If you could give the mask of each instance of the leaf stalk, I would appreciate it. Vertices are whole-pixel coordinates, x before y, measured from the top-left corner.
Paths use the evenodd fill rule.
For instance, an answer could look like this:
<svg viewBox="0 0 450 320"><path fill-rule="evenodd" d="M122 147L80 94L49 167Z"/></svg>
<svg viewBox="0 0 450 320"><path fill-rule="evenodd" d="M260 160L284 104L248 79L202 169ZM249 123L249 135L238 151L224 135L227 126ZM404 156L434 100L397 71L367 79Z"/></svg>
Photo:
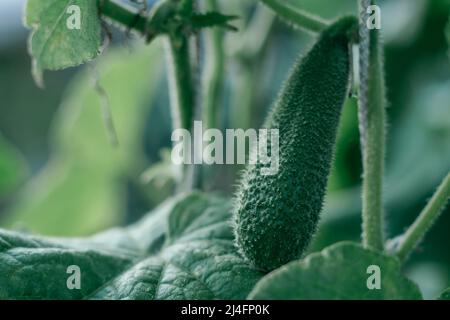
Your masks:
<svg viewBox="0 0 450 320"><path fill-rule="evenodd" d="M299 28L312 33L319 33L323 31L328 26L327 22L319 17L313 15L309 13L303 11L288 4L281 0L261 0L264 4L275 12L281 18Z"/></svg>
<svg viewBox="0 0 450 320"><path fill-rule="evenodd" d="M450 171L442 182L433 196L426 206L415 221L401 238L400 242L397 249L396 255L403 263L408 257L421 241L443 211L450 197Z"/></svg>

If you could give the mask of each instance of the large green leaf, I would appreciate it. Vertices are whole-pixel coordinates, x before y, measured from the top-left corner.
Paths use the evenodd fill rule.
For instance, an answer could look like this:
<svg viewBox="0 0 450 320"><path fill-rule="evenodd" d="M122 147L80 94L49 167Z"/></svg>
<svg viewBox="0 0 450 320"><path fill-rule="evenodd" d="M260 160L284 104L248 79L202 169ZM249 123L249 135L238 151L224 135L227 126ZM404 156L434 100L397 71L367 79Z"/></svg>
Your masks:
<svg viewBox="0 0 450 320"><path fill-rule="evenodd" d="M193 193L168 200L140 222L125 229L115 229L87 239L67 239L43 238L4 231L0 231L0 299L79 299L83 298L104 299L244 299L262 275L247 265L237 253L233 241L233 234L230 223L230 206L228 201L197 193ZM79 266L81 271L81 290L68 290L66 283L68 276L66 269L72 265Z"/></svg>
<svg viewBox="0 0 450 320"><path fill-rule="evenodd" d="M132 54L125 49L116 50L104 56L98 66L99 82L108 96L109 104L119 139L119 146L112 145L108 139L108 134L102 121L102 99L107 99L97 92L92 84L92 73L87 70L75 78L54 122L54 129L52 133L52 158L44 169L26 185L3 225L9 227L21 226L40 234L59 236L78 236L90 234L120 223L125 210L126 200L126 191L123 181L137 176L145 167L143 144L145 122L152 106L152 95L159 82L161 71L161 49L157 42L151 46L134 48Z"/></svg>
<svg viewBox="0 0 450 320"><path fill-rule="evenodd" d="M450 300L450 288L447 289L440 295L439 300Z"/></svg>
<svg viewBox="0 0 450 320"><path fill-rule="evenodd" d="M263 278L255 287L249 296L250 299L317 299L321 300L356 299L421 299L421 294L417 286L401 274L399 262L395 258L382 255L375 251L367 250L356 244L348 242L344 242L333 245L319 253L312 254L301 260L290 263L276 270ZM368 267L374 265L379 266L381 273L381 289L368 290L367 279L372 275L367 273Z"/></svg>
<svg viewBox="0 0 450 320"><path fill-rule="evenodd" d="M33 29L30 40L30 52L34 59L38 69L56 70L79 65L94 59L99 54L102 42L101 31L101 21L98 14L97 1L89 0L28 0L25 15L25 24L29 27ZM67 22L73 13L68 10L72 6L77 6L80 11L80 18L81 24L79 29L69 28Z"/></svg>

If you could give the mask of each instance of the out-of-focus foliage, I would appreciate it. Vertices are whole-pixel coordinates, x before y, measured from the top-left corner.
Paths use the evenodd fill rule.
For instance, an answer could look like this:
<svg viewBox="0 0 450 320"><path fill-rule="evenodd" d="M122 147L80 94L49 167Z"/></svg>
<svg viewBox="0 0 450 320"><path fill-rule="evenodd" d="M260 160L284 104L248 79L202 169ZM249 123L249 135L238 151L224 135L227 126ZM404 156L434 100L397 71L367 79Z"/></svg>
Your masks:
<svg viewBox="0 0 450 320"><path fill-rule="evenodd" d="M389 213L401 212L412 208L425 197L429 196L430 191L438 185L450 168L450 109L447 104L450 99L449 82L434 84L428 87L422 88L410 99L411 108L397 124L401 129L393 130L390 138L391 150L388 159L385 196L386 206ZM359 187L330 195L326 211L325 220L333 219L335 220L360 214L360 194ZM410 199L405 203L404 198Z"/></svg>
<svg viewBox="0 0 450 320"><path fill-rule="evenodd" d="M449 48L449 57L450 55L450 18L449 16L449 20L447 24L446 31L446 35L447 41Z"/></svg>
<svg viewBox="0 0 450 320"><path fill-rule="evenodd" d="M329 19L348 14L357 14L358 10L358 5L357 1L351 0L343 0L339 1L329 0L287 0L291 4L296 7L324 18Z"/></svg>
<svg viewBox="0 0 450 320"><path fill-rule="evenodd" d="M23 158L15 147L13 146L0 134L0 202L4 196L6 196L16 189L19 185L24 179L27 173L27 168Z"/></svg>
<svg viewBox="0 0 450 320"><path fill-rule="evenodd" d="M406 270L405 271L407 277L416 283L420 283L420 287L423 295L426 299L431 299L435 300L436 296L449 281L450 280L447 275L447 271L445 265L440 264L432 262L422 261L424 262L415 263Z"/></svg>
<svg viewBox="0 0 450 320"><path fill-rule="evenodd" d="M441 300L450 300L450 288L449 288L443 292L440 297Z"/></svg>
<svg viewBox="0 0 450 320"><path fill-rule="evenodd" d="M171 156L171 149L162 149L160 153L161 160L150 167L143 172L141 176L141 181L145 184L150 184L154 185L157 189L173 189L178 178L174 172L176 171L172 163Z"/></svg>
<svg viewBox="0 0 450 320"><path fill-rule="evenodd" d="M92 72L88 70L76 78L71 85L67 96L55 122L52 143L52 157L47 166L24 188L5 226L19 226L42 234L57 235L81 235L88 234L121 222L125 208L125 195L123 183L126 179L138 176L144 162L142 141L145 121L144 115L150 111L152 91L159 82L161 51L157 44L148 48L135 48L131 54L124 49L112 53L98 65L99 83L106 93L107 97L98 92L95 88ZM120 141L118 147L112 146L102 121L102 99L108 99Z"/></svg>

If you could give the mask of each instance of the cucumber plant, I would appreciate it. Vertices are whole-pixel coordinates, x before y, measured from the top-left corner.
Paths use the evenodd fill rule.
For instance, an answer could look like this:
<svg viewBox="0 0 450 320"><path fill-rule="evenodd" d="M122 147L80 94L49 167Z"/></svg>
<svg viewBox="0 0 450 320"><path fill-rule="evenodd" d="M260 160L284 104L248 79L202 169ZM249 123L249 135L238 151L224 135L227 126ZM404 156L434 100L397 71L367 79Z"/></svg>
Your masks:
<svg viewBox="0 0 450 320"><path fill-rule="evenodd" d="M235 199L228 199L193 189L202 189L202 167L187 165L180 174L178 192L138 222L123 228L116 228L87 238L77 239L43 237L0 229L0 299L416 299L421 299L422 295L417 285L403 275L403 266L445 207L450 195L450 172L445 178L427 205L405 233L392 240L385 239L382 184L384 167L386 107L383 54L379 30L367 28L368 8L376 1L360 0L360 18L350 16L329 21L302 11L280 0L260 0L284 21L317 37L314 45L294 66L263 127L280 131L280 169L277 175L263 176L259 164L249 165L243 174ZM221 13L221 3L217 0L161 0L148 2L117 0L27 0L24 22L31 30L29 48L33 62L32 72L38 84L44 86L44 70L57 70L88 63L105 51L110 25L117 25L136 34L151 46L157 46L160 39L165 42L173 129L192 129L195 120L204 119L210 128L218 123L218 103L225 76L224 37L225 32L239 31L237 15ZM357 90L360 132L363 162L362 215L363 224L362 243L347 242L337 243L319 252L306 254L319 222L334 150L341 111L348 94ZM82 284L73 291L65 275L74 264L83 273ZM355 87L353 70L359 70L359 87ZM359 49L359 62L352 58L353 48ZM67 15L80 21L70 24L64 19ZM255 52L247 48L245 57L253 57ZM206 49L202 44L203 34L209 40ZM205 81L198 81L200 71L204 71ZM448 299L448 289L438 298ZM378 272L379 279L372 278L370 272ZM206 58L209 68L201 68ZM264 39L255 48L263 48Z"/></svg>

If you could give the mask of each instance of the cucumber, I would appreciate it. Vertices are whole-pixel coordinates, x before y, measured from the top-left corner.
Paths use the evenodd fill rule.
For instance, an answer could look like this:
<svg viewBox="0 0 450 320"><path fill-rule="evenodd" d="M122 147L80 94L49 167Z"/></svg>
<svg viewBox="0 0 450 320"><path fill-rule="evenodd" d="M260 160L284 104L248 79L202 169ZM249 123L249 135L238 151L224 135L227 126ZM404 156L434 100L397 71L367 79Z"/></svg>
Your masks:
<svg viewBox="0 0 450 320"><path fill-rule="evenodd" d="M317 42L305 57L296 63L263 128L279 130L279 172L274 175L263 175L261 169L265 166L259 162L248 166L242 177L234 202L234 227L237 245L242 255L256 268L266 271L272 270L302 256L316 231L322 206L333 156L336 137L341 111L349 91L351 55L351 42L357 33L358 21L353 17L344 17L335 22L322 32ZM270 134L268 134L267 148L270 152Z"/></svg>

